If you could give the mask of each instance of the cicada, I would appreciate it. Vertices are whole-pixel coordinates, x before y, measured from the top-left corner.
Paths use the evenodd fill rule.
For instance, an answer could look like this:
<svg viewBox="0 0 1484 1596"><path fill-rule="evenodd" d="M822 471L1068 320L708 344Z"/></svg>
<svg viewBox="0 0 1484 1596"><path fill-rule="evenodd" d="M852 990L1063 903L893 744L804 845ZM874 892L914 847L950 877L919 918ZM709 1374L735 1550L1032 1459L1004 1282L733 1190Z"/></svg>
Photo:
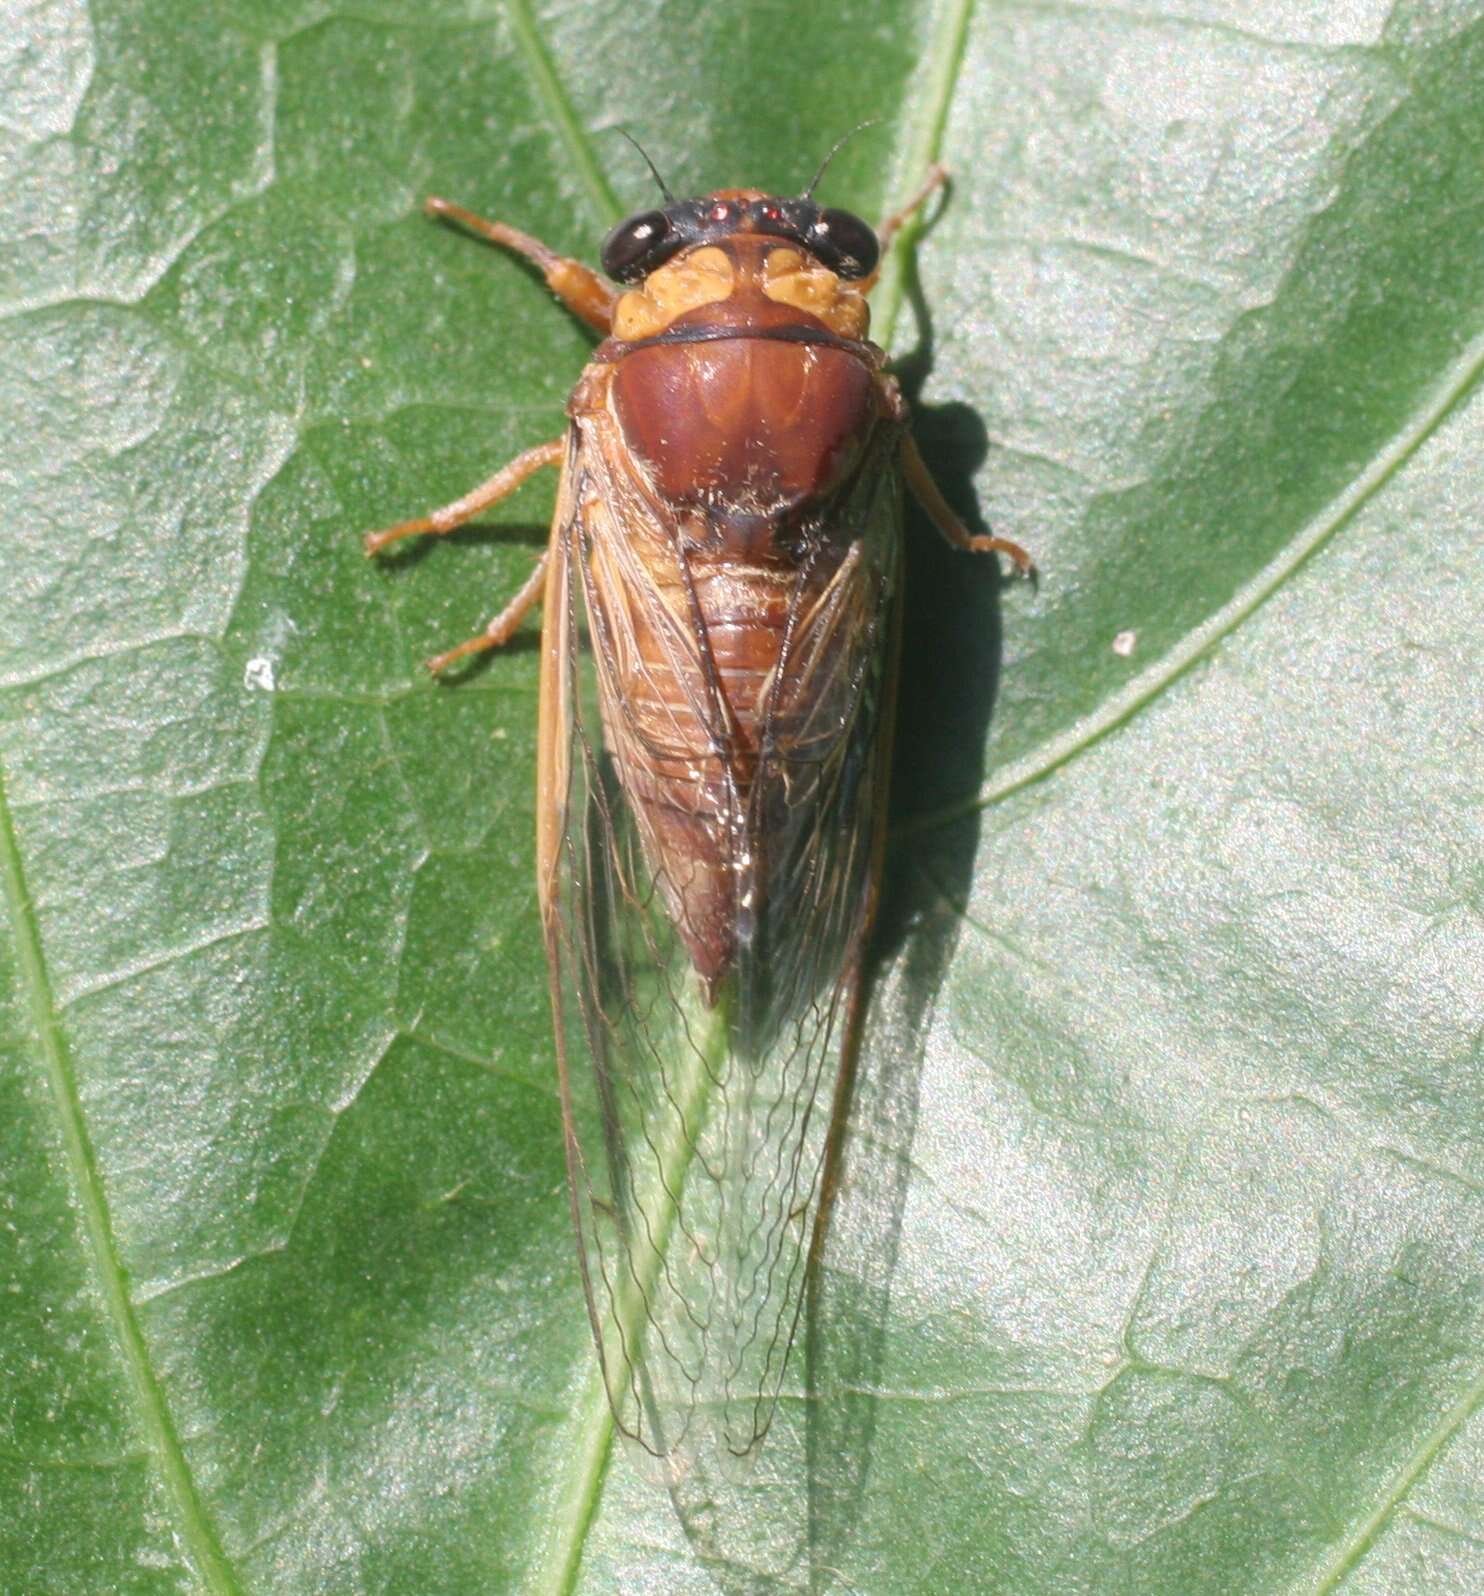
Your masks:
<svg viewBox="0 0 1484 1596"><path fill-rule="evenodd" d="M1017 544L964 529L914 447L905 403L869 333L868 295L891 236L942 176L934 171L920 196L875 231L855 214L800 196L731 188L664 204L624 219L602 244L603 277L513 228L433 198L427 210L534 262L560 301L602 336L570 397L564 438L530 449L453 503L365 538L368 554L413 534L450 532L548 465L562 472L548 546L531 577L481 634L428 663L435 669L508 640L532 606L543 604L536 856L578 1262L604 1383L617 1427L677 1472L704 1447L742 1458L761 1443L774 1411L840 1170L842 1129L861 1024L863 966L881 869L900 630L905 492L912 493L950 544L1030 563Z"/></svg>

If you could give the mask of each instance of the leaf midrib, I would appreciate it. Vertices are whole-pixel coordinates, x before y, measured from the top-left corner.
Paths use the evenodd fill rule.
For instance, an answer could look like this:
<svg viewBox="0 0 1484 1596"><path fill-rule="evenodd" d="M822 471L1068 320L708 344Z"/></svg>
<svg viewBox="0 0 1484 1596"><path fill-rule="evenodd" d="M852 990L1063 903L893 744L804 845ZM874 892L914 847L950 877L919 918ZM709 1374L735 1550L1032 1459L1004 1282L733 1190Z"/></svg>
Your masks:
<svg viewBox="0 0 1484 1596"><path fill-rule="evenodd" d="M597 1518L603 1480L613 1449L613 1421L593 1358L589 1360L576 1460L561 1496L563 1511L543 1559L541 1589L550 1589L554 1596L570 1596L577 1589L587 1537ZM505 0L506 12L541 97L575 161L595 209L610 221L620 209L593 155L593 151L538 30L529 0ZM939 156L944 129L964 57L973 0L948 0L925 56L928 82L920 113L913 120L912 157L916 170L925 171ZM877 335L884 346L889 346L903 294L904 274L921 225L915 217L903 227L884 272L878 298Z"/></svg>
<svg viewBox="0 0 1484 1596"><path fill-rule="evenodd" d="M174 1507L180 1533L208 1590L215 1596L243 1596L242 1588L224 1554L185 1457L128 1292L126 1273L115 1243L111 1219L68 1052L10 810L4 769L0 766L0 887L13 929L21 985L59 1125L94 1270L107 1314L124 1360L144 1438Z"/></svg>
<svg viewBox="0 0 1484 1596"><path fill-rule="evenodd" d="M623 211L597 160L589 135L579 120L538 29L530 0L504 0L507 19L536 91L572 159L595 214L605 228L619 219Z"/></svg>

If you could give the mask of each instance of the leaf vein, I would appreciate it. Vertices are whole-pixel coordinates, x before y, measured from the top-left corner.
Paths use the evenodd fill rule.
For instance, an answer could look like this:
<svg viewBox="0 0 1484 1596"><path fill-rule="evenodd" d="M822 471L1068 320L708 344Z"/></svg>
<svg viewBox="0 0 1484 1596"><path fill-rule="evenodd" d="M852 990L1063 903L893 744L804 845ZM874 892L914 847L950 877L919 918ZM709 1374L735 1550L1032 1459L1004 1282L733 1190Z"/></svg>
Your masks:
<svg viewBox="0 0 1484 1596"><path fill-rule="evenodd" d="M128 1292L125 1269L117 1249L112 1222L60 1020L32 900L28 893L21 856L6 797L4 774L0 770L0 883L14 932L23 998L28 1005L76 1193L95 1274L135 1395L145 1439L174 1507L179 1528L208 1590L219 1596L241 1596L242 1588L224 1554L189 1467Z"/></svg>
<svg viewBox="0 0 1484 1596"><path fill-rule="evenodd" d="M1484 1399L1484 1369L1449 1408L1398 1470L1373 1511L1340 1546L1312 1590L1311 1596L1327 1596L1363 1558L1393 1513L1432 1462L1475 1413Z"/></svg>
<svg viewBox="0 0 1484 1596"><path fill-rule="evenodd" d="M915 131L909 145L907 182L917 184L940 155L946 123L966 52L968 27L974 0L949 0L927 51L928 84L921 113L914 119ZM873 312L877 342L890 351L906 283L907 264L921 229L920 216L906 222L886 263Z"/></svg>
<svg viewBox="0 0 1484 1596"><path fill-rule="evenodd" d="M1484 371L1484 334L1478 335L1454 361L1418 413L1354 480L1299 532L1285 549L1158 661L1099 706L1032 753L1006 767L974 796L902 826L893 835L894 841L951 823L1038 783L1078 757L1155 701L1269 600L1381 491L1432 435L1444 419L1468 393Z"/></svg>
<svg viewBox="0 0 1484 1596"><path fill-rule="evenodd" d="M594 211L605 227L618 220L623 211L597 160L589 135L579 120L537 26L530 0L506 0L505 12L537 94L572 159Z"/></svg>

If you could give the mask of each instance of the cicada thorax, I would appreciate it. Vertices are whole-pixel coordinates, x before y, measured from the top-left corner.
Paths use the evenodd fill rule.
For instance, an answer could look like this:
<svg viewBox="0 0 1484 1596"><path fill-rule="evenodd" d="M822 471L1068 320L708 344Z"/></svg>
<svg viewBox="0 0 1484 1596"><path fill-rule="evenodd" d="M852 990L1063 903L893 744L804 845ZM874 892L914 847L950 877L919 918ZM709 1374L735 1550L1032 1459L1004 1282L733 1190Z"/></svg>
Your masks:
<svg viewBox="0 0 1484 1596"><path fill-rule="evenodd" d="M849 504L864 474L879 473L901 417L875 348L865 343L866 303L854 289L774 238L742 235L689 252L619 301L614 331L574 399L574 421L593 430L595 446L621 454L624 473L644 500L644 511L625 522L624 560L639 560L661 607L624 620L629 646L612 664L603 711L618 778L672 922L711 1001L744 947L763 933L781 885L796 869L800 825L788 822L791 796L820 736L837 743L848 705L837 691L822 703L815 684L842 681L829 656L859 643L843 636L840 608L857 544ZM620 551L595 547L591 555L598 597L624 588L603 574Z"/></svg>

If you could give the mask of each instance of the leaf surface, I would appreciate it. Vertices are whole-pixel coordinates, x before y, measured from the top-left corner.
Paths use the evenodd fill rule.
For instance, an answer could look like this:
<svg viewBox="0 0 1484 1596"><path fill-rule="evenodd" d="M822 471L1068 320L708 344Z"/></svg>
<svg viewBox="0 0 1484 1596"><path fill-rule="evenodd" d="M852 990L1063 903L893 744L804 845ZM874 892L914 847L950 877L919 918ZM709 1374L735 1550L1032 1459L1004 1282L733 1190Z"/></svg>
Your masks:
<svg viewBox="0 0 1484 1596"><path fill-rule="evenodd" d="M1484 1586L1484 763L1482 759L1484 416L1484 20L1472 0L767 6L264 0L241 6L31 0L0 47L0 492L8 538L0 601L0 1475L0 1588L36 1593L877 1591L1248 1596L1466 1596ZM531 568L552 492L534 485L453 544L370 567L354 534L455 496L520 449L552 437L590 343L522 267L423 219L420 197L439 192L590 259L605 226L651 191L619 122L643 139L677 193L742 182L796 191L841 130L874 114L827 177L828 199L875 215L942 156L955 186L877 297L930 461L960 509L1035 550L1040 585L1008 587L913 529L907 676L880 975L820 1333L762 1464L683 1523L610 1440L571 1253L532 867L536 632L453 687L424 683L416 661L474 630Z"/></svg>

